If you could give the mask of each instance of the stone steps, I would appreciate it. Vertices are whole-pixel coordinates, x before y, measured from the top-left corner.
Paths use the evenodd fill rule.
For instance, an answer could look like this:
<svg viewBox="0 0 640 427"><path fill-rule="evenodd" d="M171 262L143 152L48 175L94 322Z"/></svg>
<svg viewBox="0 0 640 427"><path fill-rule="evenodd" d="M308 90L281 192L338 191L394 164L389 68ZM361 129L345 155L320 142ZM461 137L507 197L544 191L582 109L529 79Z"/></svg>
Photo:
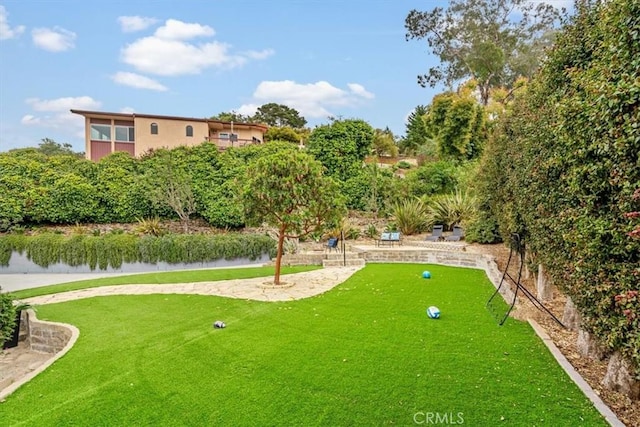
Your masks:
<svg viewBox="0 0 640 427"><path fill-rule="evenodd" d="M337 259L325 259L322 263L323 267L331 267L354 266L365 266L365 260L361 258L347 257L345 261L343 258Z"/></svg>

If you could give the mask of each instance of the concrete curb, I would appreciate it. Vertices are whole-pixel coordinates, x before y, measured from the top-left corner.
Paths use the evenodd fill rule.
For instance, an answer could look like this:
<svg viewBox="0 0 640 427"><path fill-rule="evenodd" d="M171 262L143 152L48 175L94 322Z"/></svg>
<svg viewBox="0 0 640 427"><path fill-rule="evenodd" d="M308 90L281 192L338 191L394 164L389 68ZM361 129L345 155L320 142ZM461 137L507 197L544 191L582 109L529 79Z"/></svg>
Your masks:
<svg viewBox="0 0 640 427"><path fill-rule="evenodd" d="M585 381L561 352L547 333L534 319L527 320L536 333L547 347L558 363L581 390L610 425L614 427L625 427L625 424L620 421L615 414L602 400L595 392L591 386Z"/></svg>
<svg viewBox="0 0 640 427"><path fill-rule="evenodd" d="M0 402L19 388L42 372L63 356L73 347L79 336L79 330L75 326L68 324L38 320L38 323L57 325L65 328L71 331L71 336L69 340L62 350L56 353L50 358L44 362L37 368L28 374L19 379L0 391ZM37 320L35 312L30 313L33 319Z"/></svg>

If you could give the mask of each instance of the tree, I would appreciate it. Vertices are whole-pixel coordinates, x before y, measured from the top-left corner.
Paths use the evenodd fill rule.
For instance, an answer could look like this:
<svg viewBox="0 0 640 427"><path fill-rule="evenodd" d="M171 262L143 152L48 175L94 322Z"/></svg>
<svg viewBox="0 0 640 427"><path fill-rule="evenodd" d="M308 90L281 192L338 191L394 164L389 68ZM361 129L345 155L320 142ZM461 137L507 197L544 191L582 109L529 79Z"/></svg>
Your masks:
<svg viewBox="0 0 640 427"><path fill-rule="evenodd" d="M229 112L222 112L217 115L212 116L210 119L215 120L226 122L244 123L253 121L251 117L243 115L233 110Z"/></svg>
<svg viewBox="0 0 640 427"><path fill-rule="evenodd" d="M446 92L435 96L428 110L425 120L429 131L436 143L438 152L441 158L447 159L470 160L479 156L485 143L486 137L485 115L483 107L471 96L465 96L450 92Z"/></svg>
<svg viewBox="0 0 640 427"><path fill-rule="evenodd" d="M297 151L284 150L274 154L259 158L250 164L247 171L248 181L245 188L244 197L247 217L256 222L265 222L278 228L277 254L275 268L274 284L279 285L284 238L298 238L323 228L325 224L337 222L345 213L344 202L338 191L336 183L330 178L323 176L322 165L307 154Z"/></svg>
<svg viewBox="0 0 640 427"><path fill-rule="evenodd" d="M412 154L416 152L419 147L429 142L431 136L427 128L425 118L428 110L426 106L422 105L418 105L410 114L408 117L406 127L406 134L400 144L403 152L407 154Z"/></svg>
<svg viewBox="0 0 640 427"><path fill-rule="evenodd" d="M149 186L149 196L152 203L159 208L168 207L176 214L182 223L185 232L188 232L188 223L190 218L196 211L196 201L192 187L192 178L189 172L185 169L184 165L180 165L178 156L182 154L188 156L188 148L185 146L186 153L181 153L179 148L171 151L163 150L159 150L154 153L155 160L153 166L147 170L147 174L146 179Z"/></svg>
<svg viewBox="0 0 640 427"><path fill-rule="evenodd" d="M298 111L285 105L273 103L269 103L261 106L252 118L253 121L257 122L264 123L270 126L279 126L277 127L288 126L296 129L303 128L307 122L305 118L300 116Z"/></svg>
<svg viewBox="0 0 640 427"><path fill-rule="evenodd" d="M287 141L296 144L300 144L301 140L303 139L302 135L295 130L291 127L287 126L281 127L270 127L264 135L265 142L272 141Z"/></svg>
<svg viewBox="0 0 640 427"><path fill-rule="evenodd" d="M398 156L398 148L395 141L395 137L388 127L383 130L381 129L376 129L374 134L373 143L373 150L375 155L379 156L388 155L394 158Z"/></svg>
<svg viewBox="0 0 640 427"><path fill-rule="evenodd" d="M437 7L428 12L412 10L405 19L406 39L426 39L430 49L440 60L440 64L429 69L428 73L418 76L418 83L424 87L428 85L432 87L442 82L452 87L453 83L468 78L475 78L482 105L488 104L491 88L501 86L510 87L519 76L530 77L537 67L544 46L551 42L553 29L559 18L559 12L551 6L543 3L534 4L528 0L452 0L448 9Z"/></svg>
<svg viewBox="0 0 640 427"><path fill-rule="evenodd" d="M329 176L343 182L358 173L366 156L370 154L374 136L374 130L366 121L356 119L338 120L333 120L330 124L318 126L312 131L307 144L308 151L327 168Z"/></svg>
<svg viewBox="0 0 640 427"><path fill-rule="evenodd" d="M74 152L71 144L67 143L60 144L53 140L49 138L43 138L39 144L37 148L21 148L9 150L9 152L15 153L20 152L35 151L43 154L47 156L62 155L71 155L76 157L83 158L84 156L84 152Z"/></svg>

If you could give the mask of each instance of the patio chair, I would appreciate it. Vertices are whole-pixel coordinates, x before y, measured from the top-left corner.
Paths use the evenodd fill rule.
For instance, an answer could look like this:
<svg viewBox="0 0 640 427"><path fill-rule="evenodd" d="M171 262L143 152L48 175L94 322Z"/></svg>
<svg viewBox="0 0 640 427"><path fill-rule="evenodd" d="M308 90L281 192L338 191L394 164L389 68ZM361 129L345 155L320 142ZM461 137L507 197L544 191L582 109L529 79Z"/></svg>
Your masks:
<svg viewBox="0 0 640 427"><path fill-rule="evenodd" d="M392 247L394 243L402 244L401 243L401 233L399 232L383 232L380 238L377 242L377 246L381 246L384 243L389 243Z"/></svg>
<svg viewBox="0 0 640 427"><path fill-rule="evenodd" d="M445 241L459 241L464 238L464 232L461 226L453 226L453 231L451 235L445 237Z"/></svg>
<svg viewBox="0 0 640 427"><path fill-rule="evenodd" d="M383 232L380 237L376 242L376 246L379 246L386 242L390 242L391 237L391 233L387 232Z"/></svg>
<svg viewBox="0 0 640 427"><path fill-rule="evenodd" d="M401 242L401 233L399 232L391 232L390 235L390 240L392 245L392 247L394 242L398 243L399 245L403 244Z"/></svg>
<svg viewBox="0 0 640 427"><path fill-rule="evenodd" d="M331 250L336 250L337 252L341 251L339 249L338 242L339 244L339 239L334 237L332 237L328 239L327 245L327 249L331 252Z"/></svg>
<svg viewBox="0 0 640 427"><path fill-rule="evenodd" d="M428 236L426 236L425 240L427 241L431 241L435 242L440 240L443 238L443 234L444 226L442 225L434 225L432 230L432 234Z"/></svg>

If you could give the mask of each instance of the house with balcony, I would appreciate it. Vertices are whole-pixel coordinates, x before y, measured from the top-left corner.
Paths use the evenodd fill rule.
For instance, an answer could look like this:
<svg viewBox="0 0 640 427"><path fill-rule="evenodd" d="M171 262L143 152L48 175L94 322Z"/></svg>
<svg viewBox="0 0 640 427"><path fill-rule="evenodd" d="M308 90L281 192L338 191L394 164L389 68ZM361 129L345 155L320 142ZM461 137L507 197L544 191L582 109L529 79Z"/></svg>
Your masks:
<svg viewBox="0 0 640 427"><path fill-rule="evenodd" d="M85 158L96 161L116 151L126 151L136 158L151 150L163 148L171 149L180 146L193 146L208 141L214 143L222 150L231 147L239 147L250 144L262 143L268 127L262 124L225 122L211 119L156 115L136 113L117 113L71 109L72 113L85 117Z"/></svg>

